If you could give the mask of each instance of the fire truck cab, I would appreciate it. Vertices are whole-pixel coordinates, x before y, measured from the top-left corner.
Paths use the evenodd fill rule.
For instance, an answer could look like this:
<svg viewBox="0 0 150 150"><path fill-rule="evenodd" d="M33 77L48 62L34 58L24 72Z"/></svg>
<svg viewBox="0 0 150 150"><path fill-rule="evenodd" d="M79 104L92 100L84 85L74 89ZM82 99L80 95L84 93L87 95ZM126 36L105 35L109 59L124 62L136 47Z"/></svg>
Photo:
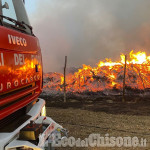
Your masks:
<svg viewBox="0 0 150 150"><path fill-rule="evenodd" d="M34 34L27 15L24 4L23 0L0 0L0 150L31 149L42 149L46 146L46 142L52 133L57 130L61 131L64 128L48 117L46 117L45 110L45 101L38 98L42 90L43 75L42 74L42 62L41 51L38 38Z"/></svg>

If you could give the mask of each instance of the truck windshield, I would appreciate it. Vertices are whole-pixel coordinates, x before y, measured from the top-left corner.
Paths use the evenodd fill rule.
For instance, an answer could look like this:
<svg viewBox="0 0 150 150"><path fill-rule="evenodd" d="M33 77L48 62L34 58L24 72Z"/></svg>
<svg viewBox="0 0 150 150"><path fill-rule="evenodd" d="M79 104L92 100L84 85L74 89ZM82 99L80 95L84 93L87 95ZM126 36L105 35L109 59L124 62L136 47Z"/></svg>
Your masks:
<svg viewBox="0 0 150 150"><path fill-rule="evenodd" d="M25 9L24 4L22 0L0 0L0 12L1 18L3 25L8 27L15 28L17 30L23 31L29 34L33 34L32 33L30 26L30 23ZM20 26L17 24L18 22L22 23L24 25ZM16 22L14 21L17 21L17 23Z"/></svg>

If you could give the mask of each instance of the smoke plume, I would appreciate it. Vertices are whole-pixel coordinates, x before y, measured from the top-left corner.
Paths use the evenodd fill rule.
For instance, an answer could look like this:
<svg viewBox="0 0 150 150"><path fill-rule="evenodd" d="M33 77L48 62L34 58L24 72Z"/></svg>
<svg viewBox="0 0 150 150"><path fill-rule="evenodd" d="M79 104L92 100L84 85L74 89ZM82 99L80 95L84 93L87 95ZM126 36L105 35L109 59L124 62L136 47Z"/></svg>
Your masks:
<svg viewBox="0 0 150 150"><path fill-rule="evenodd" d="M102 60L107 57L117 60L119 57L120 53L124 53L128 52L133 49L138 50L140 49L148 52L150 45L150 1L148 0L82 0L36 0L35 3L35 11L29 15L32 25L34 28L34 33L39 37L41 45L43 56L44 70L45 72L52 71L60 71L64 64L64 59L66 54L68 57L68 66L80 66L83 64L95 65L100 59Z"/></svg>

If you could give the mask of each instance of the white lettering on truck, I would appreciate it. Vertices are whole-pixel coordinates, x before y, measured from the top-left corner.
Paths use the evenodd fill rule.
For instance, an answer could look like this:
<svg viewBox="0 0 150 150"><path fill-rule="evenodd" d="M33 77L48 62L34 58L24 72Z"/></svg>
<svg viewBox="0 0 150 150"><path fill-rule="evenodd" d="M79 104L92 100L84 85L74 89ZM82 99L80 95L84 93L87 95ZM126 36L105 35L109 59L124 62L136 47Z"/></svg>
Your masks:
<svg viewBox="0 0 150 150"><path fill-rule="evenodd" d="M25 64L24 59L24 54L14 54L14 57L15 65L24 65Z"/></svg>
<svg viewBox="0 0 150 150"><path fill-rule="evenodd" d="M0 91L3 91L3 84L1 82L0 87Z"/></svg>
<svg viewBox="0 0 150 150"><path fill-rule="evenodd" d="M5 83L0 82L0 92L3 92L5 88L7 91L8 89L12 89L14 87L19 87L20 85L24 85L30 83L34 81L36 81L40 80L40 75L38 74L39 75L30 76L29 78L19 79L14 80L16 81L10 82L9 81Z"/></svg>
<svg viewBox="0 0 150 150"><path fill-rule="evenodd" d="M4 66L4 60L3 53L0 53L0 66Z"/></svg>
<svg viewBox="0 0 150 150"><path fill-rule="evenodd" d="M8 34L8 38L9 44L14 44L15 45L22 46L26 47L27 46L27 42L25 38L23 38L11 35Z"/></svg>
<svg viewBox="0 0 150 150"><path fill-rule="evenodd" d="M10 89L11 87L11 83L9 82L7 82L7 89Z"/></svg>

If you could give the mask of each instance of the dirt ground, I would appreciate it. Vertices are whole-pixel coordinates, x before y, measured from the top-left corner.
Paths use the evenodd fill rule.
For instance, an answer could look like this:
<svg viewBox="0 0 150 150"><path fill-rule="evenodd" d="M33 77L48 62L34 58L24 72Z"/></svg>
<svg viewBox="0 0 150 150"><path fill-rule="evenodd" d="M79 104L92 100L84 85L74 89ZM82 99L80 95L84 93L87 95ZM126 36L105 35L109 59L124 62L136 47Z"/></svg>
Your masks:
<svg viewBox="0 0 150 150"><path fill-rule="evenodd" d="M148 100L141 101L135 102L126 102L124 103L116 101L116 102L111 100L92 102L94 101L83 102L75 100L68 100L68 101L65 105L62 101L53 102L47 101L47 115L54 119L55 121L59 123L65 128L69 130L69 136L74 136L76 139L79 138L83 139L88 137L91 133L98 133L102 136L106 136L105 135L107 132L111 138L111 136L118 137L126 137L128 136L142 138L146 138L147 142L147 147L145 148L90 148L92 147L84 148L75 148L77 147L69 148L70 147L64 148L57 148L58 150L63 149L72 149L77 150L75 149L90 150L100 150L98 149L105 150L114 149L114 150L118 149L123 150L127 149L131 149L142 150L140 149L149 150L150 148L150 143L149 145L150 137L150 101Z"/></svg>

